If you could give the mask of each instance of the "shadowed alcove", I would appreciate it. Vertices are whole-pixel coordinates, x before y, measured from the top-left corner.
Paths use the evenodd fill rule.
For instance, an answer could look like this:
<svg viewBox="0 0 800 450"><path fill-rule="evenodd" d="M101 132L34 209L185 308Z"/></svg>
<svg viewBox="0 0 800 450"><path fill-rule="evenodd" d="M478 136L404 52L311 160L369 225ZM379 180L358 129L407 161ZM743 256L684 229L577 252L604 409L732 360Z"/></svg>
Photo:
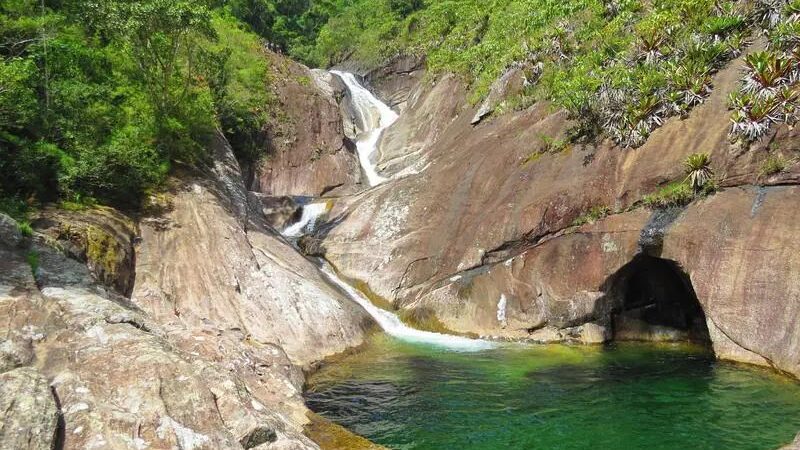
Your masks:
<svg viewBox="0 0 800 450"><path fill-rule="evenodd" d="M675 262L641 253L609 279L607 292L612 298L611 322L614 340L674 341L692 341L702 343L709 343L709 337L704 313L688 277Z"/></svg>

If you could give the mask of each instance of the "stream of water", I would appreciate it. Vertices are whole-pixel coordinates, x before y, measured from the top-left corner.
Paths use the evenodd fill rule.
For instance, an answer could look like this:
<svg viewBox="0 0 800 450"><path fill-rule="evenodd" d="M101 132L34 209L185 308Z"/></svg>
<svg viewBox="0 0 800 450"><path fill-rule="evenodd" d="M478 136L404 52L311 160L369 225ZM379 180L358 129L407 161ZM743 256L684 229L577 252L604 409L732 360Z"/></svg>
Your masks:
<svg viewBox="0 0 800 450"><path fill-rule="evenodd" d="M282 231L283 235L290 238L297 238L308 233L313 232L315 226L319 219L328 212L329 206L328 202L319 202L315 203L310 203L303 205L302 209L301 218L296 222L291 224Z"/></svg>
<svg viewBox="0 0 800 450"><path fill-rule="evenodd" d="M395 314L377 307L359 291L343 280L335 273L327 263L323 263L322 272L332 283L340 287L354 301L363 307L378 324L385 333L402 341L413 343L422 343L459 352L469 352L483 350L495 347L494 342L478 339L472 339L456 336L418 330L405 325Z"/></svg>
<svg viewBox="0 0 800 450"><path fill-rule="evenodd" d="M359 160L370 186L375 186L388 180L377 173L376 165L373 159L377 150L378 143L382 133L398 119L398 115L387 105L379 100L368 90L359 83L354 74L334 70L330 72L341 78L349 90L353 108L359 116L359 122L365 127L357 138L356 143Z"/></svg>

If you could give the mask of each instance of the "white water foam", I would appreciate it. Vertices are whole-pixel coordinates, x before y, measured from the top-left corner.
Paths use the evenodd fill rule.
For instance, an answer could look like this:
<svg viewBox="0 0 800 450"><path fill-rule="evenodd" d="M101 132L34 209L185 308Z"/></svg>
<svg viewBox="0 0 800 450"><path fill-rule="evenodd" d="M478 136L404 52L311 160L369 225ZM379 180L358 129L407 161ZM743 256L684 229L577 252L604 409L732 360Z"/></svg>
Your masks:
<svg viewBox="0 0 800 450"><path fill-rule="evenodd" d="M350 298L364 308L376 321L386 334L407 342L428 344L456 351L478 351L495 347L494 343L486 340L461 337L418 330L405 325L395 314L377 307L361 293L339 277L328 264L323 262L321 270L327 279L347 293Z"/></svg>
<svg viewBox="0 0 800 450"><path fill-rule="evenodd" d="M368 90L361 85L352 73L333 70L331 73L338 75L349 89L353 105L366 129L357 137L356 145L360 163L366 175L370 186L375 186L389 180L377 173L376 165L372 160L374 154L377 150L378 142L383 131L390 126L398 119L398 115L387 105L379 100Z"/></svg>
<svg viewBox="0 0 800 450"><path fill-rule="evenodd" d="M296 238L312 231L320 217L328 212L328 205L327 201L322 203L311 203L303 206L301 218L298 222L294 223L287 227L282 232L282 234L287 237Z"/></svg>

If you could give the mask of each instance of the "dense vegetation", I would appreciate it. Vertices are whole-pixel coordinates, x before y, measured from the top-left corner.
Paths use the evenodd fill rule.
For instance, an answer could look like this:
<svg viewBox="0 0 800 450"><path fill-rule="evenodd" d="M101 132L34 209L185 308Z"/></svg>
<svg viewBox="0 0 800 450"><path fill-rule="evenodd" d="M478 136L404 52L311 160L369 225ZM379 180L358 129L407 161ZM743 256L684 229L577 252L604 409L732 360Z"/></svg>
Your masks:
<svg viewBox="0 0 800 450"><path fill-rule="evenodd" d="M93 198L125 208L136 208L147 190L159 184L175 164L202 165L208 158L206 142L219 126L225 131L242 161L253 161L263 149L258 140L269 111L268 72L261 40L221 5L189 0L63 0L10 0L0 3L0 173L0 208L19 214L26 204L56 200L87 201Z"/></svg>
<svg viewBox="0 0 800 450"><path fill-rule="evenodd" d="M773 123L796 123L800 74L800 0L264 0L6 0L0 6L0 209L20 211L24 204L56 200L85 201L92 198L126 208L136 208L147 191L158 185L176 164L201 165L208 159L207 141L216 128L223 129L241 161L249 164L262 156L265 146L262 130L270 117L269 70L262 53L265 43L313 66L329 66L348 59L374 66L397 54L425 55L431 73L453 72L470 84L473 102L483 98L499 75L514 67L526 77L525 91L501 107L519 108L543 99L567 110L579 125L567 135L552 138L556 148L583 137L608 135L624 146L638 146L670 115L684 115L705 99L713 87L711 75L755 39L764 36L768 48L748 55L741 92L731 94L732 134L745 140L759 139ZM764 166L763 173L773 173L786 163L777 159Z"/></svg>
<svg viewBox="0 0 800 450"><path fill-rule="evenodd" d="M426 55L430 70L460 74L472 87L473 101L478 101L487 94L490 86L507 68L518 67L526 72L527 90L508 106L523 106L544 98L581 119L573 137L605 133L624 146L638 146L670 115L683 115L706 98L712 89L711 75L729 60L739 55L750 40L764 33L771 43L770 51L747 58L753 74L743 94L732 99L734 134L751 140L760 137L771 122L794 122L796 74L800 55L796 50L800 28L797 13L800 2L787 0L661 0L442 0L408 1L400 8L391 0L356 0L331 19L319 33L313 61L326 66L349 58L373 64L400 53Z"/></svg>

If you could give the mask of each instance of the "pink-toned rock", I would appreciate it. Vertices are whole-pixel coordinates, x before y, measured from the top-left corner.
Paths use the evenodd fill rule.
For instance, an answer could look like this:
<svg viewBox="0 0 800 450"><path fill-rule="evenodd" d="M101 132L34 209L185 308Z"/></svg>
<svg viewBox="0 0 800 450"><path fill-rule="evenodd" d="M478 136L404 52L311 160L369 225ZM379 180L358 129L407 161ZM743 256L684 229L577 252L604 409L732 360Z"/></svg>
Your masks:
<svg viewBox="0 0 800 450"><path fill-rule="evenodd" d="M763 364L800 377L800 250L800 244L797 239L797 225L800 220L800 186L763 188L731 188L692 205L673 225L665 237L663 257L677 261L689 276L709 322L709 327L719 338L714 341L714 350L719 357Z"/></svg>
<svg viewBox="0 0 800 450"><path fill-rule="evenodd" d="M788 373L798 374L796 290L800 285L792 256L752 258L728 240L730 232L744 248L760 249L762 240L795 251L787 237L796 228L792 213L798 209L798 195L768 193L766 198L779 195L784 215L764 209L764 227L775 227L774 236L762 230L754 237L743 232L755 224L744 212L759 194L750 192L737 201L734 186L795 183L800 173L800 164L791 164L784 172L768 177L760 175L762 162L776 148L789 159L798 157L797 131L777 126L766 139L747 148L729 142L728 92L738 88L742 60L735 60L714 76L714 93L685 119L671 118L638 149L622 149L607 140L589 144L572 144L563 139L572 123L544 102L522 111L499 115L474 127L470 122L476 111L466 103L464 87L445 76L433 83L421 83L411 94L404 114L382 137L379 167L394 175L413 169L381 186L337 201L331 215L336 226L326 232L316 246L346 277L367 281L371 290L402 308L427 308L452 331L513 338L576 339L569 330L591 321L613 332L613 315L618 313L622 302L615 286L635 275L637 254L648 255L680 279L686 272L694 285L696 260L717 267L695 283L696 296L708 319L707 327L693 322L689 335L675 333L675 328L640 327L641 310L619 319L619 338L684 338L699 331L711 338L720 357L773 366ZM683 179L685 157L698 152L710 152L714 170L727 190L692 205L663 229L664 240L642 248L642 230L648 227L652 212L637 207L642 197L673 181ZM596 206L621 214L573 230L572 223ZM696 214L703 212L713 226L694 218ZM771 320L778 324L768 332L763 326ZM747 313L747 319L733 319L734 315ZM690 238L688 229L702 237Z"/></svg>
<svg viewBox="0 0 800 450"><path fill-rule="evenodd" d="M360 171L352 143L345 136L337 96L341 95L341 87L336 87L334 78L274 54L270 54L272 89L276 94L281 113L274 118L266 130L269 144L269 156L255 169L255 177L249 189L271 196L318 196L338 187L355 185L360 179Z"/></svg>
<svg viewBox="0 0 800 450"><path fill-rule="evenodd" d="M241 178L229 147L222 142L215 146L217 166L214 177L196 177L177 181L175 189L169 194L171 206L166 212L143 219L141 223L141 240L137 248L136 283L131 300L161 324L179 324L189 328L206 328L223 331L236 330L256 342L280 346L297 365L308 366L327 356L342 352L361 343L370 321L362 309L326 282L312 263L296 251L280 236L259 224L260 207L250 208Z"/></svg>

